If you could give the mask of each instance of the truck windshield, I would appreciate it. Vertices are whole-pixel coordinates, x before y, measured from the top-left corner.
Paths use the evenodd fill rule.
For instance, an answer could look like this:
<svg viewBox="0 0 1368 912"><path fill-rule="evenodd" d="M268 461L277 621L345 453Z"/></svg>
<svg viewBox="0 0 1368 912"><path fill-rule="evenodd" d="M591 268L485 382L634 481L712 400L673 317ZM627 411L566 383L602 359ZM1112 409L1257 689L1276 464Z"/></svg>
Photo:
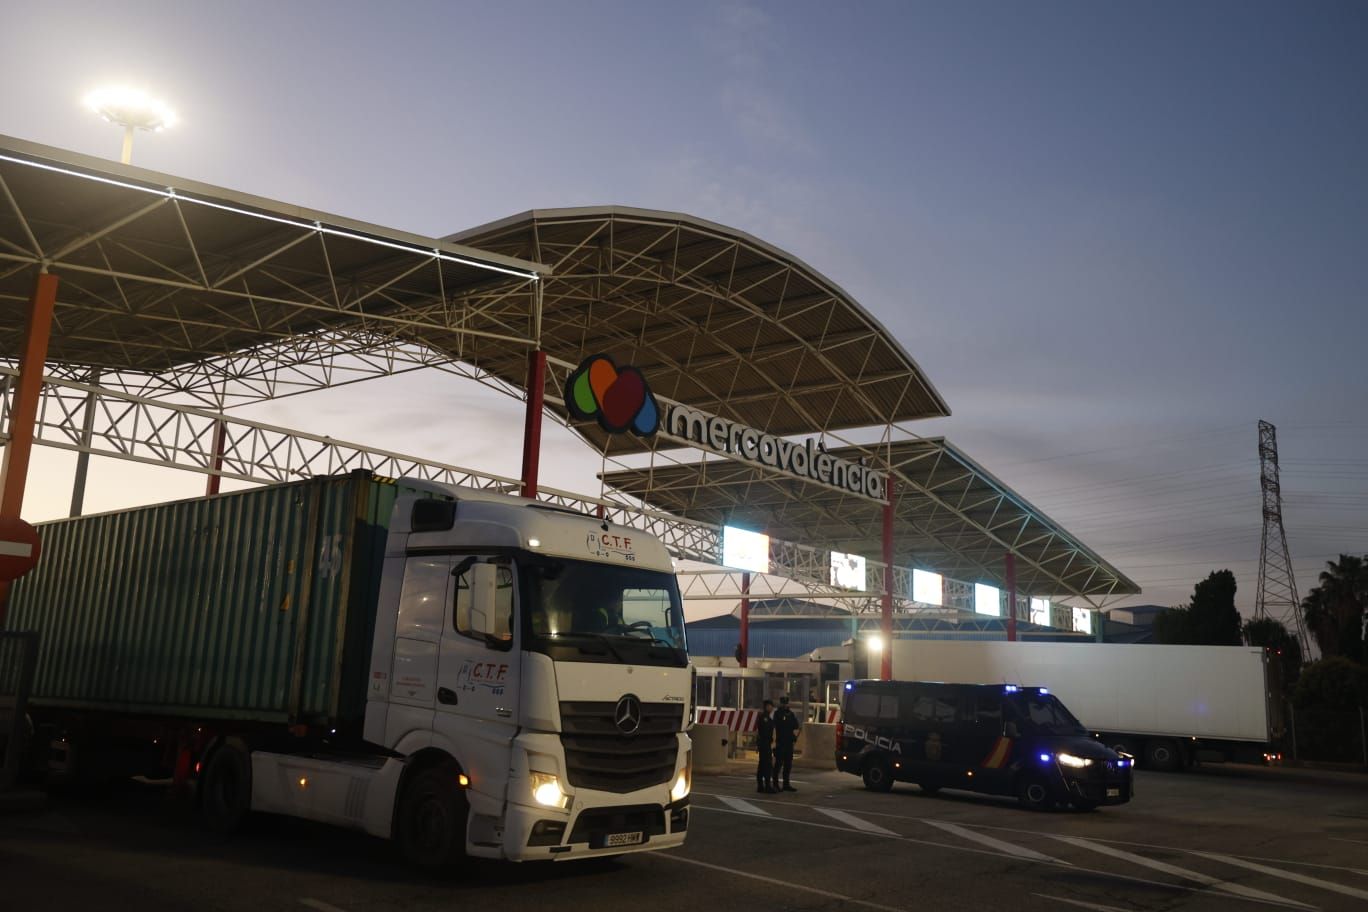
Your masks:
<svg viewBox="0 0 1368 912"><path fill-rule="evenodd" d="M1025 725L1029 733L1036 734L1063 735L1073 735L1085 733L1082 725L1057 698L1050 694L1020 693L1011 698L1011 704Z"/></svg>
<svg viewBox="0 0 1368 912"><path fill-rule="evenodd" d="M687 663L682 605L673 573L569 559L545 558L528 565L526 611L530 648L548 653L561 660L608 661L631 664L683 665Z"/></svg>

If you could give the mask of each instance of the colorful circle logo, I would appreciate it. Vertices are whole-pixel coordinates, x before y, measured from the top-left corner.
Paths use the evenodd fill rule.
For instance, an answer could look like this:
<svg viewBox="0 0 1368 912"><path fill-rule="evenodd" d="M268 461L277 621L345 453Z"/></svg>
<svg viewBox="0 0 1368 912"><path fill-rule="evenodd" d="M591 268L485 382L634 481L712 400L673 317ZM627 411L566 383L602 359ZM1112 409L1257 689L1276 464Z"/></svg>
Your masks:
<svg viewBox="0 0 1368 912"><path fill-rule="evenodd" d="M574 417L583 420L596 419L602 428L611 433L630 431L639 436L650 436L658 430L660 416L659 408L644 377L637 368L629 366L618 368L612 359L604 354L587 357L567 379L564 397L569 410Z"/></svg>

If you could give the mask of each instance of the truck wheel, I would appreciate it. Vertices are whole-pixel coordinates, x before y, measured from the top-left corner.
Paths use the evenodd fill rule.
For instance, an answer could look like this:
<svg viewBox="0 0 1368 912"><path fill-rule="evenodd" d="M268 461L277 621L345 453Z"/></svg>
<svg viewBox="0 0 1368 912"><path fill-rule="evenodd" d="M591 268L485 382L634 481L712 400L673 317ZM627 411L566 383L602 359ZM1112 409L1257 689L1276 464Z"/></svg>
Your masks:
<svg viewBox="0 0 1368 912"><path fill-rule="evenodd" d="M200 811L206 826L218 833L229 834L239 829L250 813L251 795L251 765L248 751L243 743L234 738L226 741L211 754L204 767L199 783Z"/></svg>
<svg viewBox="0 0 1368 912"><path fill-rule="evenodd" d="M1017 793L1020 804L1024 807L1031 810L1047 810L1052 804L1049 787L1044 779L1036 774L1023 775L1019 781Z"/></svg>
<svg viewBox="0 0 1368 912"><path fill-rule="evenodd" d="M468 809L468 802L457 784L458 771L453 763L443 763L420 772L405 788L398 808L395 837L404 856L412 864L425 870L436 870L448 867L464 858Z"/></svg>
<svg viewBox="0 0 1368 912"><path fill-rule="evenodd" d="M862 777L865 787L871 791L882 792L890 792L894 783L892 771L887 761L876 757L866 762L863 769Z"/></svg>
<svg viewBox="0 0 1368 912"><path fill-rule="evenodd" d="M1177 771L1181 766L1181 759L1178 747L1174 742L1166 739L1159 739L1148 742L1145 752L1146 767L1160 771Z"/></svg>

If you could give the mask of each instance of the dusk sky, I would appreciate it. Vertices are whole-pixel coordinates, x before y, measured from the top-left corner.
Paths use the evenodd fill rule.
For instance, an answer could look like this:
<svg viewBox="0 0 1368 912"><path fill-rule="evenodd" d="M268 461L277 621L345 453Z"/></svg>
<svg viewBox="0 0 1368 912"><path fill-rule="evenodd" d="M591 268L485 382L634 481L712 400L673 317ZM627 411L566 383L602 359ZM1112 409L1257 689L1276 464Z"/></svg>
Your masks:
<svg viewBox="0 0 1368 912"><path fill-rule="evenodd" d="M1212 568L1236 572L1240 610L1252 615L1261 529L1256 420L1278 426L1288 540L1303 595L1328 558L1368 551L1368 329L1368 6L1361 3L625 3L46 2L9 7L0 36L0 133L117 160L121 134L79 107L83 93L104 81L128 81L168 98L183 120L173 131L136 137L133 164L415 233L438 237L533 208L614 204L685 212L751 233L791 253L839 284L884 324L928 374L954 413L913 429L948 438L1144 587L1135 603L1179 604ZM237 414L427 458L517 475L522 405L451 377L423 373L242 409ZM90 511L202 492L203 477L96 460L87 501ZM38 448L25 513L32 520L66 515L74 457ZM595 494L598 459L563 428L548 438L543 482Z"/></svg>

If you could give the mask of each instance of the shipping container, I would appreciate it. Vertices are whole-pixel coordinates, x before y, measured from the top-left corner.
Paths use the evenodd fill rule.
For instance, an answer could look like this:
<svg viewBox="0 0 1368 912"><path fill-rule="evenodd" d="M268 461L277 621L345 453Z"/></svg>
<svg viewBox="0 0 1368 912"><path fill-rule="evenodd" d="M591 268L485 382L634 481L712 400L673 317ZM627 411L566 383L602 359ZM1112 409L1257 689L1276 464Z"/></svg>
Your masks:
<svg viewBox="0 0 1368 912"><path fill-rule="evenodd" d="M40 633L40 649L32 699L33 705L142 715L318 724L358 721L364 714L367 672L386 537L397 486L360 472L40 524L42 559L12 590L6 626Z"/></svg>

